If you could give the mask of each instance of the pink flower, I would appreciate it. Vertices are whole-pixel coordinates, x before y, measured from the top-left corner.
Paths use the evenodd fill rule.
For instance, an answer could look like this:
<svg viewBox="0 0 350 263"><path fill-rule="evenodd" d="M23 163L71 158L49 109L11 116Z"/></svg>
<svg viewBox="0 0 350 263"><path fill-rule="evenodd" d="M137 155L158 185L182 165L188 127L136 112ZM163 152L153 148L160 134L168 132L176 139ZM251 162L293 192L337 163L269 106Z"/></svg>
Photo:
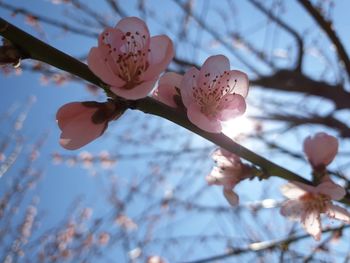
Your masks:
<svg viewBox="0 0 350 263"><path fill-rule="evenodd" d="M239 197L232 189L241 181L249 177L250 173L250 167L242 163L239 157L225 150L220 148L215 151L212 156L217 166L213 168L210 174L206 178L208 185L222 185L224 195L228 202L233 206L238 205L239 201Z"/></svg>
<svg viewBox="0 0 350 263"><path fill-rule="evenodd" d="M281 208L281 214L293 220L300 220L303 227L315 240L320 240L322 230L321 225L320 214L325 213L328 217L340 220L350 224L350 213L345 209L337 205L333 205L331 200L340 200L345 196L346 192L342 187L336 184L327 176L322 179L322 183L315 187L297 182L292 182L285 185L281 188L282 194L290 200L284 202Z"/></svg>
<svg viewBox="0 0 350 263"><path fill-rule="evenodd" d="M172 59L174 55L173 45L171 40L165 35L150 37L148 29L145 23L137 17L128 17L119 21L114 28L106 28L103 33L99 36L98 47L93 47L90 51L88 58L88 66L98 77L106 83L111 86L111 91L121 97L128 99L137 99L145 97L151 91L161 72L164 71Z"/></svg>
<svg viewBox="0 0 350 263"><path fill-rule="evenodd" d="M75 150L87 144L102 135L106 129L109 121L118 117L122 114L124 110L119 110L113 102L100 103L90 101L92 102L74 102L63 105L57 112L56 117L59 127L62 131L60 138L60 143L62 147L71 150Z"/></svg>
<svg viewBox="0 0 350 263"><path fill-rule="evenodd" d="M181 83L183 76L173 72L167 72L160 78L157 89L154 91L153 96L154 98L171 107L177 108L177 103L175 99L174 101L175 96L181 96L179 88L180 88Z"/></svg>
<svg viewBox="0 0 350 263"><path fill-rule="evenodd" d="M223 129L221 123L241 115L245 112L246 108L245 97L247 96L249 83L247 75L240 71L234 70L230 70L230 65L228 59L222 55L216 55L208 58L203 65L199 72L195 67L187 71L183 78L180 89L183 102L187 109L187 115L190 121L197 126L202 129L209 132L218 133Z"/></svg>
<svg viewBox="0 0 350 263"><path fill-rule="evenodd" d="M303 144L304 151L310 163L314 169L320 170L324 170L326 166L332 162L336 155L338 151L338 142L336 138L323 132L318 132L312 138L311 136L307 137L304 141L304 146Z"/></svg>

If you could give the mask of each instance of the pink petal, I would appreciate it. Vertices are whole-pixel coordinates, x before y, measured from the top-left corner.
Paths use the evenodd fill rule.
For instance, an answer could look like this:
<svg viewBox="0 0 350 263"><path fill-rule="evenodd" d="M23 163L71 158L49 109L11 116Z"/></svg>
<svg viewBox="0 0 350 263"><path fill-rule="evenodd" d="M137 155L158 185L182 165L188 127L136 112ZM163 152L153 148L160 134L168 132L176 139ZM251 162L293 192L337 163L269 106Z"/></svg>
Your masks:
<svg viewBox="0 0 350 263"><path fill-rule="evenodd" d="M301 222L304 228L315 240L319 241L321 237L322 230L321 226L320 215L317 211L308 211L303 214Z"/></svg>
<svg viewBox="0 0 350 263"><path fill-rule="evenodd" d="M197 83L198 77L200 73L196 68L193 67L186 71L186 72L183 77L183 79L181 83L180 88L182 100L185 106L188 107L196 100L193 97L193 88L197 88Z"/></svg>
<svg viewBox="0 0 350 263"><path fill-rule="evenodd" d="M199 128L208 132L215 133L220 133L222 128L220 120L216 119L210 119L205 115L201 112L196 102L193 102L193 103L188 106L190 107L187 107L187 115L190 121Z"/></svg>
<svg viewBox="0 0 350 263"><path fill-rule="evenodd" d="M146 263L167 263L167 261L163 258L162 258L159 256L152 256L148 258L147 257Z"/></svg>
<svg viewBox="0 0 350 263"><path fill-rule="evenodd" d="M174 98L175 95L179 95L175 88L175 87L179 88L183 77L179 74L172 72L168 72L163 75L160 79L157 88L153 94L154 98L171 107L177 108L177 104L175 103Z"/></svg>
<svg viewBox="0 0 350 263"><path fill-rule="evenodd" d="M230 167L239 165L239 166L241 165L241 161L239 157L236 155L230 152L229 152L222 148L218 148L212 155L213 160L216 162L217 166L222 167Z"/></svg>
<svg viewBox="0 0 350 263"><path fill-rule="evenodd" d="M121 46L125 45L126 43L127 45L126 40L123 40L123 32L117 29L108 27L99 35L98 42L98 48L100 49L101 53L104 56L112 54L109 51L113 48L117 49L116 50L116 51L120 51Z"/></svg>
<svg viewBox="0 0 350 263"><path fill-rule="evenodd" d="M221 83L226 83L224 84L231 86L229 87L233 87L233 92L234 94L238 94L244 97L245 99L248 94L249 86L249 80L247 75L243 72L236 70L230 70L229 72L221 77L219 81Z"/></svg>
<svg viewBox="0 0 350 263"><path fill-rule="evenodd" d="M161 72L165 70L173 58L174 56L174 50L172 42L169 37L163 35L158 36L151 37L150 44L150 50L148 62L149 62L149 66L147 70L142 74L141 79L144 80L150 80L155 78L159 76Z"/></svg>
<svg viewBox="0 0 350 263"><path fill-rule="evenodd" d="M200 71L198 86L205 87L209 86L207 84L212 82L214 79L218 80L222 74L226 71L228 72L230 69L230 64L228 58L223 55L216 55L208 58L204 63Z"/></svg>
<svg viewBox="0 0 350 263"><path fill-rule="evenodd" d="M310 186L300 187L300 185L295 184L295 182L291 183L288 183L282 186L281 189L282 194L286 197L290 199L297 199L301 197L305 194L308 193L307 189L313 186Z"/></svg>
<svg viewBox="0 0 350 263"><path fill-rule="evenodd" d="M344 188L339 185L336 184L331 181L326 181L317 186L317 192L327 195L333 200L339 200L343 198L346 194L346 192Z"/></svg>
<svg viewBox="0 0 350 263"><path fill-rule="evenodd" d="M235 174L231 173L228 170L227 172L223 170L218 167L214 167L211 172L206 178L206 180L209 185L213 185L213 184L217 185L221 185L225 187L226 188L232 189L239 181L239 178L235 177Z"/></svg>
<svg viewBox="0 0 350 263"><path fill-rule="evenodd" d="M338 142L336 138L325 133L321 132L316 134L312 137L311 136L307 137L304 141L304 151L313 167L326 166L332 162L336 155L338 151Z"/></svg>
<svg viewBox="0 0 350 263"><path fill-rule="evenodd" d="M207 181L208 185L215 185L217 181L216 177L214 175L213 177L211 173L210 175L207 175L205 179Z"/></svg>
<svg viewBox="0 0 350 263"><path fill-rule="evenodd" d="M302 216L302 215L305 211L304 205L301 201L297 200L287 200L282 204L280 212L282 216L284 216L292 220L300 220Z"/></svg>
<svg viewBox="0 0 350 263"><path fill-rule="evenodd" d="M305 192L317 194L318 193L317 188L311 185L309 185L299 182L295 181L291 181L290 184L292 184L301 189L305 191Z"/></svg>
<svg viewBox="0 0 350 263"><path fill-rule="evenodd" d="M120 87L122 86L126 83L116 75L115 75L108 64L104 61L99 49L95 47L90 50L88 57L88 66L91 71L103 81L108 84L113 86Z"/></svg>
<svg viewBox="0 0 350 263"><path fill-rule="evenodd" d="M111 86L111 91L117 95L126 99L134 100L143 98L147 96L150 93L154 86L157 80L155 79L156 80L147 81L143 82L140 84L136 86L129 89L127 89L123 87L117 87Z"/></svg>
<svg viewBox="0 0 350 263"><path fill-rule="evenodd" d="M101 124L92 126L93 125L86 125L79 127L79 128L75 126L71 126L63 131L60 138L60 145L66 149L71 150L75 150L80 148L84 146L97 138L101 136L107 127L107 123L102 124L104 125ZM87 129L90 131L88 132L84 131L83 129Z"/></svg>
<svg viewBox="0 0 350 263"><path fill-rule="evenodd" d="M232 119L243 114L244 113L246 109L246 105L245 100L241 95L235 94L226 94L222 99L219 105L219 117L221 121L227 121Z"/></svg>
<svg viewBox="0 0 350 263"><path fill-rule="evenodd" d="M148 45L150 34L147 26L144 21L136 17L127 17L120 20L115 27L115 28L120 30L124 33L131 32L129 33L136 34L137 31L141 37L145 36L145 43Z"/></svg>
<svg viewBox="0 0 350 263"><path fill-rule="evenodd" d="M326 213L327 213L328 216L335 219L343 221L346 223L350 223L350 214L345 208L335 205L330 205Z"/></svg>
<svg viewBox="0 0 350 263"><path fill-rule="evenodd" d="M60 107L56 114L56 119L58 123L58 125L61 130L69 123L71 118L87 111L88 109L80 102L71 102Z"/></svg>
<svg viewBox="0 0 350 263"><path fill-rule="evenodd" d="M235 206L239 204L239 197L233 190L227 189L224 188L223 192L224 196L231 206Z"/></svg>
<svg viewBox="0 0 350 263"><path fill-rule="evenodd" d="M102 60L115 76L118 76L119 72L119 66L116 61L120 60L120 56L124 54L122 53L128 52L128 46L129 46L128 42L129 40L125 37L123 32L118 29L112 28L106 28L99 36L98 48L99 50L100 56Z"/></svg>
<svg viewBox="0 0 350 263"><path fill-rule="evenodd" d="M62 131L61 135L60 144L65 148L70 150L74 150L79 148L85 145L98 137L102 135L107 126L108 121L100 124L94 124L91 119L93 114L96 112L96 108L89 108L82 106L86 109L83 111L76 112L76 105L68 105L72 110L69 112L61 108L57 114L57 119L60 127Z"/></svg>

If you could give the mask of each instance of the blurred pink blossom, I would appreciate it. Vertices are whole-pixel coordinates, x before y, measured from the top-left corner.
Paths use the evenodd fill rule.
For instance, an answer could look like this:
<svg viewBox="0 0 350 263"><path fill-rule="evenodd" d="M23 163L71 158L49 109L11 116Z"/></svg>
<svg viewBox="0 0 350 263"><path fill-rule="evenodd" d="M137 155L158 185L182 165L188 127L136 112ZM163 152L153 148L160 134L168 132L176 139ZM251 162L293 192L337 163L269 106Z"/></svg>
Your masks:
<svg viewBox="0 0 350 263"><path fill-rule="evenodd" d="M242 163L239 157L221 148L219 148L213 153L212 157L216 163L217 166L213 168L210 174L205 178L209 185L222 185L224 195L228 202L233 206L238 205L239 201L239 197L232 189L241 181L250 177L250 167Z"/></svg>
<svg viewBox="0 0 350 263"><path fill-rule="evenodd" d="M24 222L21 228L21 237L23 242L26 243L29 238L31 235L32 230L36 214L37 214L37 210L36 207L32 206L29 206L27 210Z"/></svg>
<svg viewBox="0 0 350 263"><path fill-rule="evenodd" d="M85 220L89 219L92 215L93 213L93 209L89 207L85 207L87 208L84 208L81 214L81 217Z"/></svg>
<svg viewBox="0 0 350 263"><path fill-rule="evenodd" d="M98 240L99 244L102 245L107 245L110 239L110 235L108 233L104 232L100 234Z"/></svg>
<svg viewBox="0 0 350 263"><path fill-rule="evenodd" d="M116 163L117 162L116 158L112 157L109 153L108 151L103 151L101 152L100 152L99 156L101 167L104 169L109 169L113 167Z"/></svg>
<svg viewBox="0 0 350 263"><path fill-rule="evenodd" d="M338 141L335 137L322 132L319 132L312 136L307 137L304 141L304 146L303 144L304 151L310 163L314 169L319 170L324 170L326 166L332 162L336 155L338 151Z"/></svg>
<svg viewBox="0 0 350 263"><path fill-rule="evenodd" d="M63 159L62 155L60 153L54 152L52 155L52 159L54 164L57 165L62 163Z"/></svg>
<svg viewBox="0 0 350 263"><path fill-rule="evenodd" d="M57 239L58 248L61 252L62 251L66 250L68 246L73 240L77 232L76 231L76 225L73 223L68 223L67 227L62 231L58 234Z"/></svg>
<svg viewBox="0 0 350 263"><path fill-rule="evenodd" d="M88 247L92 246L93 242L94 242L94 238L93 234L88 234L86 238L83 243L84 245L84 246Z"/></svg>
<svg viewBox="0 0 350 263"><path fill-rule="evenodd" d="M173 72L167 72L160 78L157 89L154 91L153 96L154 98L171 107L177 108L177 104L174 98L176 95L181 96L179 90L183 76Z"/></svg>
<svg viewBox="0 0 350 263"><path fill-rule="evenodd" d="M88 64L90 69L102 80L106 83L111 86L111 91L121 97L128 99L139 99L147 96L152 89L159 76L166 68L174 56L174 51L172 42L167 36L162 35L151 37L146 24L138 18L134 17L128 17L119 21L115 28L106 28L103 33L99 36L98 47L93 47L90 51L88 58Z"/></svg>
<svg viewBox="0 0 350 263"><path fill-rule="evenodd" d="M167 261L166 260L159 256L153 255L155 256L151 256L147 258L146 263L167 263Z"/></svg>
<svg viewBox="0 0 350 263"><path fill-rule="evenodd" d="M216 55L208 58L203 65L200 71L193 67L187 71L182 80L180 89L183 102L187 109L187 116L191 122L200 128L206 131L216 133L220 133L222 129L222 122L231 120L231 119L241 115L246 111L246 104L245 99L248 93L249 80L246 74L237 70L230 70L229 60L224 55Z"/></svg>
<svg viewBox="0 0 350 263"><path fill-rule="evenodd" d="M81 161L84 168L91 168L93 164L94 157L93 156L90 152L86 151L82 151L84 152L79 153L79 158Z"/></svg>
<svg viewBox="0 0 350 263"><path fill-rule="evenodd" d="M4 153L0 152L0 161L2 161L0 162L5 161L6 157Z"/></svg>
<svg viewBox="0 0 350 263"><path fill-rule="evenodd" d="M336 184L326 175L318 186L312 186L297 182L291 182L281 187L282 194L290 200L285 201L281 208L281 214L292 220L296 220L300 221L304 229L316 240L320 240L322 231L321 225L320 214L325 213L328 217L343 221L350 224L350 213L345 209L339 206L332 204L332 200L340 200L345 196L346 192L343 187Z"/></svg>
<svg viewBox="0 0 350 263"><path fill-rule="evenodd" d="M127 230L135 230L139 227L138 226L131 218L130 219L127 215L121 214L120 215L119 214L115 220L115 221L119 226Z"/></svg>

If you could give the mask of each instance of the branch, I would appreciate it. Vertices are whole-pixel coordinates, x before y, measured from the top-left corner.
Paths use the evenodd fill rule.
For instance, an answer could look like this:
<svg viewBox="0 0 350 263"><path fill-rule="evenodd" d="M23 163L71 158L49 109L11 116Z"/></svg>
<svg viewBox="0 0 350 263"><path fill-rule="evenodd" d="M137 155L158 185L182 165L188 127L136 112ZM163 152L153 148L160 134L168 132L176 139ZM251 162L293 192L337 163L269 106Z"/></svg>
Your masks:
<svg viewBox="0 0 350 263"><path fill-rule="evenodd" d="M335 105L337 109L346 109L350 107L349 100L350 102L350 94L344 90L342 85L337 84L333 85L323 81L317 81L310 78L299 72L292 70L281 70L276 72L269 76L264 76L257 79L251 81L250 84L255 85L262 86L267 88L272 89L283 91L294 92L301 92L303 93L321 97L331 100Z"/></svg>
<svg viewBox="0 0 350 263"><path fill-rule="evenodd" d="M20 13L20 14L33 16L36 19L53 26L64 29L64 30L84 36L92 38L97 38L98 34L90 32L86 30L78 28L62 22L52 19L53 18L43 16L32 12L26 9L17 7L11 5L0 1L0 7L15 13Z"/></svg>
<svg viewBox="0 0 350 263"><path fill-rule="evenodd" d="M286 31L290 33L295 39L297 43L298 49L298 55L296 64L295 69L296 71L301 72L302 70L303 50L303 41L301 37L297 32L278 17L274 15L271 11L265 8L262 4L255 0L249 0L249 2L262 12L269 18Z"/></svg>
<svg viewBox="0 0 350 263"><path fill-rule="evenodd" d="M114 12L122 17L123 17L127 16L125 12L119 7L118 2L119 1L113 0L105 0L114 11Z"/></svg>
<svg viewBox="0 0 350 263"><path fill-rule="evenodd" d="M327 126L330 128L335 129L339 131L339 135L344 138L350 138L350 131L349 126L345 123L337 119L331 115L321 116L316 115L307 117L305 116L288 115L276 114L272 114L267 116L253 116L252 118L260 120L265 120L280 121L287 122L289 127L295 127L303 125L316 124Z"/></svg>
<svg viewBox="0 0 350 263"><path fill-rule="evenodd" d="M260 74L256 68L255 65L253 65L249 62L241 55L234 49L232 48L232 44L229 43L223 39L222 38L218 32L219 31L210 28L196 15L190 12L186 6L185 4L181 3L178 1L174 1L184 12L190 15L197 22L200 27L211 35L220 43L227 49L242 63L253 72L257 75L259 76Z"/></svg>
<svg viewBox="0 0 350 263"><path fill-rule="evenodd" d="M308 234L301 234L303 235L292 236L282 240L277 240L258 242L249 244L246 248L230 248L230 251L224 254L214 256L198 260L186 262L187 263L200 263L213 262L221 259L225 259L233 256L238 255L255 252L259 252L269 250L281 249L282 250L289 246L291 243L299 241L306 238L308 238L311 236ZM337 231L341 231L344 229L349 227L350 225L326 229L321 232L325 233Z"/></svg>
<svg viewBox="0 0 350 263"><path fill-rule="evenodd" d="M333 28L331 21L326 20L322 14L315 8L309 0L298 0L299 2L308 12L315 20L317 23L323 30L327 35L331 41L335 46L339 57L343 62L347 73L350 78L350 60L344 47Z"/></svg>
<svg viewBox="0 0 350 263"><path fill-rule="evenodd" d="M235 142L223 134L215 134L204 131L192 124L184 113L165 105L150 97L147 97L142 99L134 101L127 101L125 106L167 119L197 134L202 137L227 150L260 167L266 174L279 177L288 180L293 180L308 184L312 184L308 180L266 159ZM62 52L34 37L30 35L1 18L0 19L0 35L6 38L23 51L27 55L31 58L44 62L77 76L98 86L102 87L106 85L90 71L87 65ZM350 205L350 199L346 198L341 201Z"/></svg>

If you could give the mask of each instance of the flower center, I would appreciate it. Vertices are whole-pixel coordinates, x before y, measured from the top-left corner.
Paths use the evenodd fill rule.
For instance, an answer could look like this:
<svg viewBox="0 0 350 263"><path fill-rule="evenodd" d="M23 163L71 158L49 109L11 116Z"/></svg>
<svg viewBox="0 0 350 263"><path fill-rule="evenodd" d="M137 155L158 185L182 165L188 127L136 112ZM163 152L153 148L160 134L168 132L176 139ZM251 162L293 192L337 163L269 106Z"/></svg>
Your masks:
<svg viewBox="0 0 350 263"><path fill-rule="evenodd" d="M320 212L321 213L325 212L327 207L329 206L331 199L329 196L322 194L306 193L299 199L305 203L306 207L307 210L311 210Z"/></svg>
<svg viewBox="0 0 350 263"><path fill-rule="evenodd" d="M234 94L234 89L237 83L237 79L234 80L234 84L230 86L230 74L227 70L221 75L217 75L213 78L198 84L197 86L192 86L192 93L197 103L200 107L202 113L209 117L215 118L221 110L220 105L224 100L227 100L224 95L230 94ZM210 73L208 73L203 76L207 79L210 77ZM192 76L195 78L195 75Z"/></svg>
<svg viewBox="0 0 350 263"><path fill-rule="evenodd" d="M121 36L121 40L124 43L119 48L115 47L111 42L109 37L111 33L107 32L102 36L104 42L109 49L108 54L104 60L109 63L114 73L120 78L126 82L124 88L129 89L133 88L135 84L140 83L139 76L148 69L149 65L148 58L148 54L151 50L149 49L149 45L146 41L146 35L142 35L136 31L135 33L127 32Z"/></svg>

